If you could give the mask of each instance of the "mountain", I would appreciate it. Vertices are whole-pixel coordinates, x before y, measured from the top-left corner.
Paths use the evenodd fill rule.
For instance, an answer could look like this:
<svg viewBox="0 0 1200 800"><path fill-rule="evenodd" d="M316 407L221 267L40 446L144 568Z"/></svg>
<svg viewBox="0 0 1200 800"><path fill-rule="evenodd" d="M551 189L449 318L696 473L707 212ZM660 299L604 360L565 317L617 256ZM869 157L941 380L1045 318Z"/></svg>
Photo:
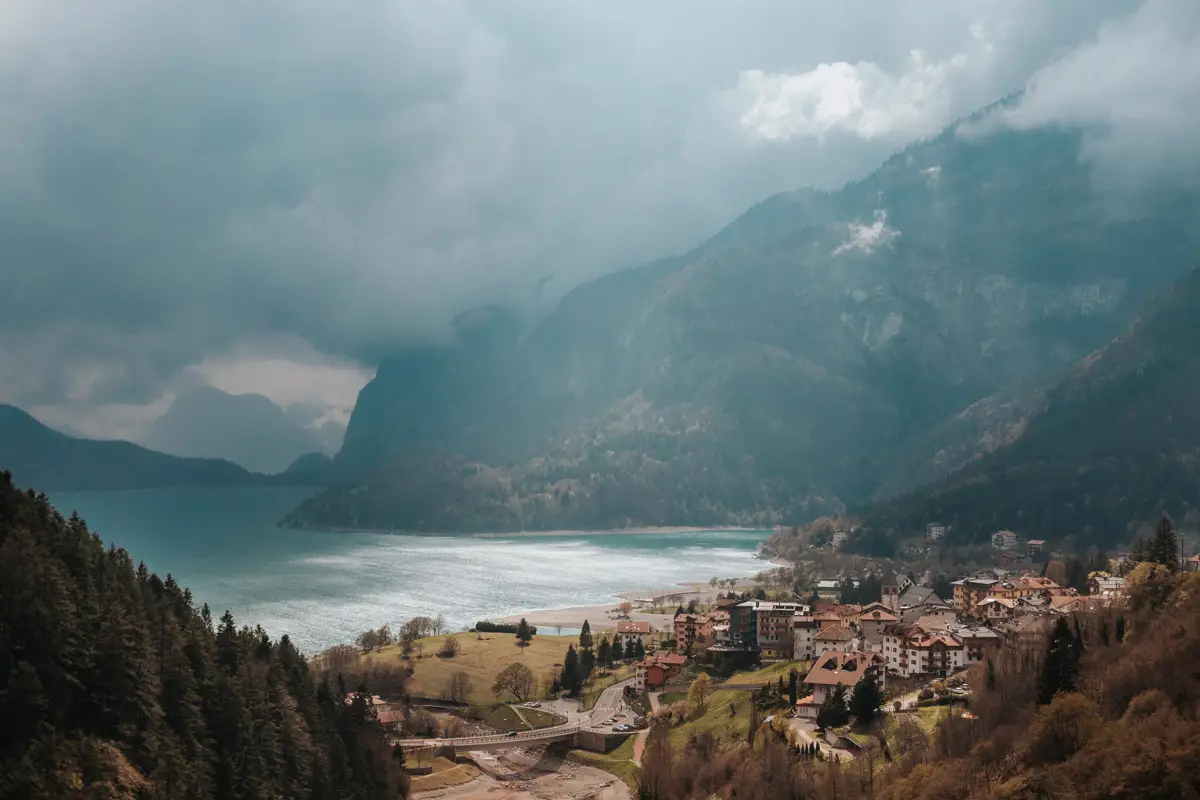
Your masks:
<svg viewBox="0 0 1200 800"><path fill-rule="evenodd" d="M309 453L299 457L281 474L281 478L299 484L306 484L314 486L326 485L332 480L334 473L334 467L332 459L323 453Z"/></svg>
<svg viewBox="0 0 1200 800"><path fill-rule="evenodd" d="M325 443L315 432L299 424L268 398L254 394L232 395L211 387L194 387L179 394L165 414L153 423L141 443L147 447L177 456L228 459L252 471L272 474L282 472L301 455L324 450Z"/></svg>
<svg viewBox="0 0 1200 800"><path fill-rule="evenodd" d="M152 451L125 441L98 441L69 437L47 427L20 409L7 405L0 405L0 469L10 470L20 481L37 485L45 490L96 490L152 488L183 485L211 486L257 483L266 479L230 462L210 459L180 458Z"/></svg>
<svg viewBox="0 0 1200 800"><path fill-rule="evenodd" d="M285 635L273 641L262 628L238 627L229 611L217 620L169 575L161 579L123 549L107 546L76 515L66 519L42 496L15 488L9 473L0 469L0 641L5 688L0 694L0 798L189 798L193 800L241 797L407 799L410 785L371 706L371 692L402 690L407 670L374 668L370 676L346 674L344 682L367 691L345 694L309 663Z"/></svg>
<svg viewBox="0 0 1200 800"><path fill-rule="evenodd" d="M922 531L928 521L949 524L951 543L981 542L998 529L1011 529L1026 537L1057 541L1073 534L1083 541L1102 545L1127 542L1146 524L1166 513L1193 524L1200 517L1196 506L1200 485L1200 271L1194 271L1148 302L1136 321L1120 336L1080 361L1047 395L1013 440L941 482L863 511L859 548L888 549L892 541Z"/></svg>
<svg viewBox="0 0 1200 800"><path fill-rule="evenodd" d="M1197 193L1180 190L1147 193L1134 210L1094 182L1080 154L1081 133L1065 129L980 133L984 113L894 156L873 174L836 192L798 191L764 200L692 252L601 278L576 288L525 338L519 320L502 309L484 309L458 321L458 341L446 347L412 347L385 361L359 398L336 462L344 482L300 507L286 524L453 530L795 522L909 488L906 475L939 476L979 455L960 438L1005 428L1005 413L1019 420L1025 399L969 411L956 432L952 419L984 399L1045 382L1119 332L1147 298L1191 267L1199 241ZM905 462L917 452L948 453L939 464Z"/></svg>

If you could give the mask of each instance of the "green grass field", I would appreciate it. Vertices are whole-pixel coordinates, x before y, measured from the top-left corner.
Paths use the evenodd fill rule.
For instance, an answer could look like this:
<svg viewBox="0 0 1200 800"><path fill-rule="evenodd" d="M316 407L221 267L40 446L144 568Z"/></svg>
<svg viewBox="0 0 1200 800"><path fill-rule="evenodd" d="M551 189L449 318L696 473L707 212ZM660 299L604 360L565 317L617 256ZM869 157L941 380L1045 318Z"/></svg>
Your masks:
<svg viewBox="0 0 1200 800"><path fill-rule="evenodd" d="M439 757L422 761L422 765L433 767L433 773L423 776L412 776L412 793L432 791L462 784L472 780L480 774L480 770L474 765L468 762L460 763L453 762L443 757Z"/></svg>
<svg viewBox="0 0 1200 800"><path fill-rule="evenodd" d="M715 691L707 700L705 712L700 716L675 727L671 730L670 737L671 743L676 752L682 751L692 736L707 731L724 744L744 739L748 730L751 711L750 692L735 690Z"/></svg>
<svg viewBox="0 0 1200 800"><path fill-rule="evenodd" d="M485 723L497 729L505 732L516 731L527 731L564 724L567 720L559 715L535 709L506 705L495 709L484 718Z"/></svg>
<svg viewBox="0 0 1200 800"><path fill-rule="evenodd" d="M536 698L544 698L549 687L544 685L544 676L562 662L569 645L578 643L577 637L536 635L528 647L518 647L514 635L498 633L484 633L481 640L475 633L460 632L446 636L431 637L420 640L424 657L413 659L414 673L409 683L408 693L417 696L442 697L452 675L459 670L467 673L473 683L467 700L474 704L489 705L499 700L512 700L511 694L498 698L492 693L492 685L497 674L509 663L522 663L531 669L538 683ZM399 645L391 645L368 658L398 661L404 661ZM447 638L455 638L459 644L459 653L453 658L441 658L436 655Z"/></svg>
<svg viewBox="0 0 1200 800"><path fill-rule="evenodd" d="M798 671L801 680L811 668L811 662L803 661L794 661L792 662L781 662L768 665L757 670L734 673L725 683L729 685L759 685L769 683L775 683L782 677L786 685L790 670Z"/></svg>

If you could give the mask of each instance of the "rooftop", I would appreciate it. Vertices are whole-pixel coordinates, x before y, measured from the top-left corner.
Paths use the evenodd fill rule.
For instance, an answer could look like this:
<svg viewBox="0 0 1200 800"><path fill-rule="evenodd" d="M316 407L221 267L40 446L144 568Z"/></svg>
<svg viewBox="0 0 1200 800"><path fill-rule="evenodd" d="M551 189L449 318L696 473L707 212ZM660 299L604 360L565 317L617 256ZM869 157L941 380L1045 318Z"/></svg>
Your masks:
<svg viewBox="0 0 1200 800"><path fill-rule="evenodd" d="M855 635L849 628L842 624L836 624L828 627L818 633L814 636L814 640L835 641L849 641L854 639Z"/></svg>
<svg viewBox="0 0 1200 800"><path fill-rule="evenodd" d="M628 633L630 634L637 633L641 634L648 633L650 627L648 622L642 621L634 621L622 620L617 623L616 629L617 633L622 634Z"/></svg>
<svg viewBox="0 0 1200 800"><path fill-rule="evenodd" d="M813 668L804 679L804 683L815 685L832 685L855 686L871 665L881 661L880 657L876 654L864 652L850 652L830 651L820 657Z"/></svg>

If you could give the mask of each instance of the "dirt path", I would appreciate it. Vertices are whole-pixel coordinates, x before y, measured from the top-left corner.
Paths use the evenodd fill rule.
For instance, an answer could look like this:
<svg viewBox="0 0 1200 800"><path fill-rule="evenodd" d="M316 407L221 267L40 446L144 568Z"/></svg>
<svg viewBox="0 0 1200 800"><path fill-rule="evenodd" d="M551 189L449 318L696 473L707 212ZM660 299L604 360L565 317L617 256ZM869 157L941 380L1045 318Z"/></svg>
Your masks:
<svg viewBox="0 0 1200 800"><path fill-rule="evenodd" d="M793 735L795 741L802 745L806 745L816 742L824 753L839 761L849 761L854 759L855 755L849 751L832 747L822 738L817 736L814 730L810 730L811 723L794 718L789 725L789 729Z"/></svg>
<svg viewBox="0 0 1200 800"><path fill-rule="evenodd" d="M649 731L649 727L638 733L637 737L634 744L633 758L633 762L640 765ZM647 695L650 707L650 713L652 714L660 709L659 696L659 692L652 692Z"/></svg>

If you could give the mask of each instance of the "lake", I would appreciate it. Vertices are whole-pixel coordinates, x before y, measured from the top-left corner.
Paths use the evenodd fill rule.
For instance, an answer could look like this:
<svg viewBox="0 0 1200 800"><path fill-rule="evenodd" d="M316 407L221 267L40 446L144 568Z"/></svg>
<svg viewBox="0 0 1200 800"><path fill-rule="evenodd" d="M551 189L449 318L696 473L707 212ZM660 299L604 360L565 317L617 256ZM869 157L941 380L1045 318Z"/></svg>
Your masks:
<svg viewBox="0 0 1200 800"><path fill-rule="evenodd" d="M275 522L311 492L298 488L210 489L182 488L125 492L56 492L50 498L65 516L75 509L104 541L124 548L161 575L170 573L216 616L230 609L239 623L262 625L273 637L286 633L304 650L311 653L335 643L352 641L358 632L390 622L393 626L414 615L443 615L454 629L479 620L539 609L612 602L618 592L668 587L685 580L752 575L770 566L752 556L767 532L724 532L482 537L300 531L276 528Z"/></svg>

